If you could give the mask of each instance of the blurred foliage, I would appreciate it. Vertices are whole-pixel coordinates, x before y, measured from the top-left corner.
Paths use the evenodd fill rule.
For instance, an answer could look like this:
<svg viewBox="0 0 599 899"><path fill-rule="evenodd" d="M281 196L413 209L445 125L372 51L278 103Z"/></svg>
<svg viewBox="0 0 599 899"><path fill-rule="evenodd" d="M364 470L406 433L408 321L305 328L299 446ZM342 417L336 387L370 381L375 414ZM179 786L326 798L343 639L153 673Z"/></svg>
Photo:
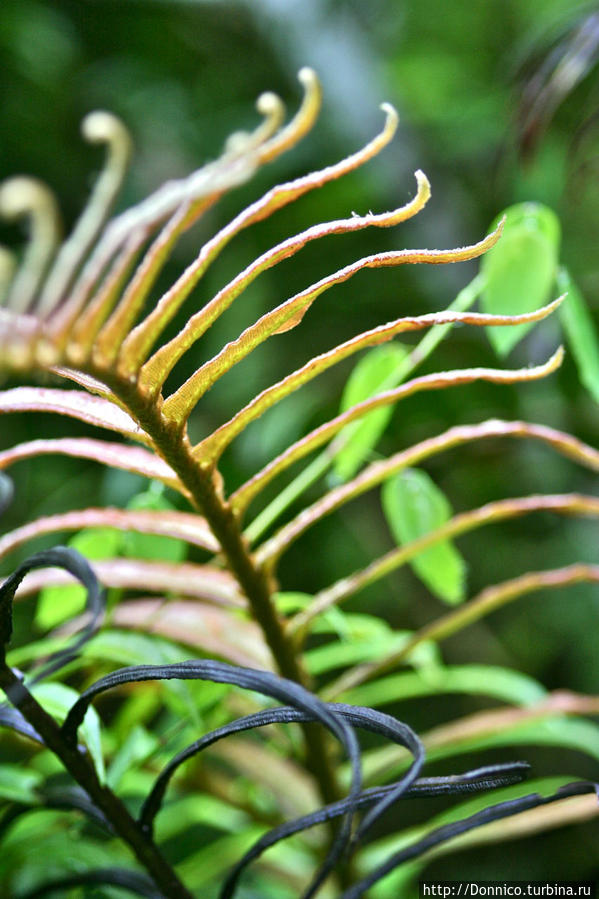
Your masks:
<svg viewBox="0 0 599 899"><path fill-rule="evenodd" d="M106 108L121 115L135 135L138 155L121 204L139 199L167 178L183 175L217 153L227 133L255 122L251 103L263 89L277 90L293 106L297 103L296 69L311 64L324 84L325 107L313 138L227 198L177 249L155 294L184 268L200 241L273 182L337 160L379 128L379 102L392 101L401 113L400 134L378 163L309 196L238 238L209 272L185 309L200 305L243 266L278 239L320 220L392 208L412 195L414 168L423 168L432 183L433 199L422 217L390 231L331 238L305 248L301 259L267 272L213 328L176 373L189 372L259 314L327 272L371 251L403 247L460 245L479 239L500 210L516 202L537 201L552 207L562 224L561 256L597 320L599 287L595 240L599 229L599 42L596 5L560 0L446 4L441 1L343 0L249 0L245 2L130 0L4 0L0 7L0 170L4 176L28 171L56 188L69 227L78 211L98 158L78 137L79 121L92 108ZM331 295L302 322L302 337L281 335L215 385L192 425L196 438L210 432L263 386L305 361L307 346L315 353L383 320L445 308L477 269L470 262L450 269L421 267L363 273ZM552 686L596 693L599 676L596 629L599 601L596 588L579 586L562 598L556 593L540 594L512 606L446 645L447 662L509 665ZM570 431L596 447L599 443L598 409L579 382L571 356L556 377L521 387L499 387L480 383L444 393L442 403L426 392L403 402L378 449L386 454L452 426L494 416L542 422ZM495 499L543 490L594 492L590 474L541 448L517 442L468 447L432 461L428 470L457 511ZM574 550L582 560L596 561L596 529L588 522L539 515L465 535L458 543L466 558L485 560L470 572L470 593L509 575L570 561ZM364 564L392 543L375 497L368 503L322 523L288 554L281 572L282 585L309 592ZM52 457L41 465L24 462L14 470L18 500L5 518L8 528L45 513L110 502L123 506L141 489L138 478ZM239 483L299 434L334 414L350 365L303 389L246 432L225 457L228 482ZM510 847L512 876L573 879L592 875L598 835L596 823ZM359 596L349 608L381 609L394 627L415 629L439 613L439 603L406 567ZM422 371L494 363L494 354L480 329L456 328ZM505 877L504 849L480 846L476 851L433 862L426 876ZM400 713L420 730L478 709L476 698L455 696L449 706L445 698L403 702ZM545 359L556 342L557 326L550 320L535 328L513 352L513 365ZM38 435L36 419L15 415L0 439L7 446ZM86 434L85 426L47 418L45 435ZM553 773L550 748L530 752L540 775ZM570 770L589 775L589 762L572 751ZM19 231L2 227L0 241L15 242ZM568 81L559 66L569 60Z"/></svg>

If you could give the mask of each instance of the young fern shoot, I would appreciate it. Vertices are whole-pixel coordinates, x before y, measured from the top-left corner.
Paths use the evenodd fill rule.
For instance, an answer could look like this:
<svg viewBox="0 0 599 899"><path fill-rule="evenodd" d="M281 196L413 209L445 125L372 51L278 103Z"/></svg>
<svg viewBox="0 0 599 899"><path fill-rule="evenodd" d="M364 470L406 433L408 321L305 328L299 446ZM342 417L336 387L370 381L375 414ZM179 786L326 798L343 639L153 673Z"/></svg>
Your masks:
<svg viewBox="0 0 599 899"><path fill-rule="evenodd" d="M190 357L208 330L260 275L302 251L310 242L372 228L394 228L424 210L431 193L428 178L418 169L414 197L396 210L338 218L305 228L263 253L189 316L180 331L167 340L168 329L214 262L236 236L311 191L322 188L374 159L394 138L399 118L391 105L383 104L384 126L364 148L320 170L273 187L209 239L163 295L154 300L153 291L179 240L219 199L302 139L315 124L321 103L320 84L311 69L300 70L304 97L297 113L285 126L283 102L273 93L262 94L256 106L263 119L253 132L232 134L219 158L186 177L166 184L138 204L110 219L131 155L131 141L123 124L108 112L94 112L83 121L84 139L106 145L105 166L73 232L61 245L58 207L50 191L33 179L15 178L0 186L0 215L29 223L28 243L18 263L8 250L0 251L0 373L20 378L52 375L67 383L64 387L22 385L0 392L0 412L53 412L120 435L121 441L85 437L36 438L0 452L0 471L25 460L53 454L93 461L140 475L178 491L190 510L86 508L41 517L1 536L0 559L40 536L93 527L185 540L204 554L202 563L111 557L82 568L67 551L33 560L29 569L57 560L96 594L95 576L106 586L166 596L176 591L175 610L194 603L205 613L201 623L219 620L225 630L243 629L255 643L243 658L265 660L269 672L201 658L125 666L96 680L68 710L62 726L49 719L3 654L12 633L12 603L49 583L65 583L64 574L25 575L23 566L0 587L0 683L18 712L0 712L0 724L38 737L55 752L107 821L121 814L118 831L164 896L191 896L156 848L152 830L171 775L181 763L226 736L268 724L296 722L302 729L305 765L318 787L324 807L263 833L246 852L223 886L221 896L232 896L243 867L284 837L338 817L342 823L304 896L315 896L340 859L390 805L401 797L497 787L523 779L523 764L473 770L460 778L419 779L425 753L417 736L405 725L380 712L327 701L397 666L425 641L438 641L502 604L541 587L599 581L596 565L581 563L547 572L535 572L494 587L398 644L393 633L378 661L359 662L323 688L326 703L315 696L305 657L306 639L333 606L439 543L482 526L539 511L598 517L597 498L577 493L512 497L467 510L321 591L292 617L284 613L276 578L279 559L304 533L325 517L408 468L453 448L504 437L535 441L595 472L599 470L599 452L568 434L533 422L496 420L456 425L362 468L356 475L320 496L253 549L243 531L247 509L278 476L320 447L330 447L375 410L388 409L416 393L474 384L524 384L552 375L563 362L561 346L539 365L509 369L478 366L428 374L400 383L414 367L411 362L393 383L360 400L296 440L236 489L224 482L219 466L222 454L252 422L313 379L360 351L385 344L400 334L428 330L426 354L453 324L506 328L540 322L559 308L563 297L520 315L469 311L482 282L463 305L424 315L405 315L358 334L307 361L248 400L226 422L193 446L188 433L188 420L208 390L268 339L299 326L306 314L319 315L315 300L365 269L418 264L442 265L480 258L501 241L503 219L487 236L463 248L386 250L361 257L308 286L263 314L171 390L177 362ZM287 703L280 709L258 709L217 728L182 750L166 765L136 819L101 781L77 745L78 729L95 696L129 683L174 679L234 685ZM586 783L501 804L430 833L342 892L346 899L360 895L396 865L461 832L593 788ZM413 758L409 769L396 784L362 789L359 746L353 728L366 729L404 747ZM334 737L347 755L352 770L349 794L344 797L332 747ZM97 609L82 642L94 640L101 616ZM130 603L114 610L114 621L126 621ZM352 833L353 816L370 807ZM1 476L0 502L10 494ZM68 661L84 643L76 642Z"/></svg>

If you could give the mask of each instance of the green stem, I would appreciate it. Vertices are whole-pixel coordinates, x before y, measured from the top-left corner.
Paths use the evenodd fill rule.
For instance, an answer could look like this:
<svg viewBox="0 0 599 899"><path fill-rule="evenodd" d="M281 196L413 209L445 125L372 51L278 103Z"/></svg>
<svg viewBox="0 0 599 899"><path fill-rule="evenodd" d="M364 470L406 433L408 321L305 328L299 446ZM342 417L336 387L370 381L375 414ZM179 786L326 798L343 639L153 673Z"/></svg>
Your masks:
<svg viewBox="0 0 599 899"><path fill-rule="evenodd" d="M360 422L354 422L343 429L329 445L259 513L243 533L250 543L257 541L300 495L315 483L330 469L337 455L348 443ZM379 392L392 389L398 386L426 359L453 328L453 324L433 326L399 365L389 378L380 387ZM479 273L468 285L461 290L446 311L465 311L471 307L484 288L484 277Z"/></svg>
<svg viewBox="0 0 599 899"><path fill-rule="evenodd" d="M301 494L316 482L326 473L333 461L329 447L327 447L292 481L281 491L269 505L264 508L248 527L244 534L247 540L251 543L255 542L283 513Z"/></svg>

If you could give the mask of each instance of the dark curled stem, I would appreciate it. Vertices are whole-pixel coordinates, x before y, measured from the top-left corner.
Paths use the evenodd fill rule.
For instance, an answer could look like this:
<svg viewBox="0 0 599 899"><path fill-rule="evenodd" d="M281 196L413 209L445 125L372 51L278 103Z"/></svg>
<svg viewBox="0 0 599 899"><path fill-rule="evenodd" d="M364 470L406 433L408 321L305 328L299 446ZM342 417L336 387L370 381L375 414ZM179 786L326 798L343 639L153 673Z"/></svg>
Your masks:
<svg viewBox="0 0 599 899"><path fill-rule="evenodd" d="M508 764L501 766L491 766L459 775L435 778L425 778L413 781L410 786L406 786L407 775L400 781L387 786L370 788L363 791L356 802L359 808L366 807L377 803L371 812L376 812L379 807L383 812L390 803L402 798L468 793L478 790L485 790L520 782L530 767L525 763ZM240 876L248 865L276 843L297 833L333 819L346 811L347 799L326 806L312 813L274 828L258 840L254 844L236 864L228 875L219 895L219 899L229 899L233 896Z"/></svg>
<svg viewBox="0 0 599 899"><path fill-rule="evenodd" d="M74 645L52 657L45 670L57 670L98 627L103 613L102 592L93 572L86 560L75 551L61 547L31 556L0 586L0 687L19 714L4 714L7 723L26 735L40 741L60 759L65 768L89 797L92 803L113 827L115 831L129 846L163 895L173 899L192 899L191 895L153 843L143 832L126 807L107 786L101 783L95 770L88 757L76 744L65 739L60 727L31 694L20 674L6 665L6 648L12 634L12 603L18 586L28 572L35 568L50 566L58 566L72 573L87 589L87 607L91 614L91 622L76 640Z"/></svg>
<svg viewBox="0 0 599 899"><path fill-rule="evenodd" d="M59 546L52 549L34 554L21 564L12 575L8 577L0 587L0 659L5 660L5 648L10 641L12 634L12 605L17 588L31 570L47 567L59 567L71 573L86 589L86 609L89 619L82 631L68 648L53 654L37 674L34 680L38 681L61 668L75 657L77 652L97 631L101 625L105 609L104 593L88 561L73 549Z"/></svg>
<svg viewBox="0 0 599 899"><path fill-rule="evenodd" d="M299 684L270 673L210 660L194 660L166 666L143 665L120 669L92 684L72 706L61 728L37 702L18 673L7 666L4 652L12 632L12 603L17 587L30 569L56 564L71 572L86 588L91 622L71 647L52 656L43 672L58 670L96 630L104 610L100 588L88 563L73 551L62 547L30 557L0 588L0 638L3 644L0 659L0 685L14 707L0 706L0 723L52 749L78 784L56 793L48 785L39 794L46 807L78 809L126 841L154 882L132 871L87 871L45 884L27 894L28 899L57 892L79 884L107 883L124 887L141 896L190 899L190 894L153 844L153 823L172 775L186 759L231 734L275 723L321 723L341 742L351 763L352 777L349 795L308 815L274 828L255 843L233 868L222 887L220 899L230 899L246 866L276 842L300 831L342 816L344 820L328 853L302 897L313 897L347 849L352 848L384 811L400 797L470 792L521 781L529 768L523 762L479 768L461 775L417 779L424 762L424 749L417 735L405 724L382 712L338 703L324 703ZM249 715L209 733L174 757L159 776L142 809L139 821L135 821L121 802L99 779L83 748L77 745L77 732L93 699L103 692L125 684L161 679L190 679L232 684L290 704ZM344 899L355 899L398 864L415 857L440 842L485 823L569 795L590 789L588 784L566 787L548 800L536 795L494 806L463 821L440 828L393 858L343 894ZM362 790L359 748L353 727L370 731L407 748L414 758L408 770L396 784ZM354 812L363 807L369 809L350 840ZM2 824L6 827L25 809L15 806L14 813L3 816Z"/></svg>
<svg viewBox="0 0 599 899"><path fill-rule="evenodd" d="M143 832L126 807L110 789L99 781L95 770L86 755L82 754L78 747L65 740L60 728L55 721L34 698L18 675L2 661L0 665L0 687L41 737L44 743L61 761L68 772L85 791L95 805L111 824L116 832L132 849L141 865L146 869L164 896L174 899L192 899L191 895L154 844Z"/></svg>
<svg viewBox="0 0 599 899"><path fill-rule="evenodd" d="M364 790L357 799L358 808L375 805L358 830L361 838L369 826L394 802L401 797L430 795L456 794L490 789L519 782L528 774L529 764L521 762L479 768L461 775L416 779L424 761L424 749L417 735L405 724L388 715L367 708L331 703L329 707L354 726L383 736L409 749L415 758L406 775L398 782L390 785ZM142 808L139 820L143 828L152 831L154 820L160 808L170 780L178 767L190 758L222 739L233 734L276 723L289 723L309 720L306 715L293 708L284 707L262 711L246 716L207 734L183 750L167 764L157 779ZM274 828L257 841L232 870L222 888L221 899L232 896L239 878L246 866L278 841L298 832L333 819L347 812L349 803L347 799L326 806L311 814Z"/></svg>
<svg viewBox="0 0 599 899"><path fill-rule="evenodd" d="M19 894L18 899L41 899L50 895L64 896L67 890L79 886L115 886L147 899L164 899L164 894L158 891L149 879L136 872L123 869L110 868L93 870L75 873L49 881L24 893Z"/></svg>
<svg viewBox="0 0 599 899"><path fill-rule="evenodd" d="M340 899L359 899L369 888L382 879L401 864L419 857L429 850L460 835L492 822L507 818L528 810L553 803L569 797L595 791L599 799L599 784L584 781L563 786L550 796L544 797L539 794L531 794L491 806L464 819L440 827L432 831L420 840L394 854L385 862L360 881L342 893Z"/></svg>
<svg viewBox="0 0 599 899"><path fill-rule="evenodd" d="M155 782L143 805L139 819L143 828L152 833L154 820L161 807L168 784L179 766L193 756L220 740L233 734L277 723L299 723L316 720L313 716L292 707L282 707L262 711L243 717L210 732L177 754L165 767ZM326 706L353 726L381 735L392 741L408 748L414 757L414 762L405 778L408 786L415 780L424 762L424 747L415 733L406 725L391 716L373 710L369 708L331 703Z"/></svg>
<svg viewBox="0 0 599 899"><path fill-rule="evenodd" d="M121 669L95 682L84 692L70 710L62 726L62 735L71 746L76 742L77 732L87 709L95 697L105 691L121 685L152 680L184 679L207 680L220 683L229 683L292 704L296 708L324 726L341 742L351 763L352 775L344 820L324 861L304 895L305 899L313 896L341 858L350 841L353 814L361 788L361 772L359 748L354 732L342 717L300 685L269 672L239 667L211 660L192 660L185 662L163 666L134 666Z"/></svg>

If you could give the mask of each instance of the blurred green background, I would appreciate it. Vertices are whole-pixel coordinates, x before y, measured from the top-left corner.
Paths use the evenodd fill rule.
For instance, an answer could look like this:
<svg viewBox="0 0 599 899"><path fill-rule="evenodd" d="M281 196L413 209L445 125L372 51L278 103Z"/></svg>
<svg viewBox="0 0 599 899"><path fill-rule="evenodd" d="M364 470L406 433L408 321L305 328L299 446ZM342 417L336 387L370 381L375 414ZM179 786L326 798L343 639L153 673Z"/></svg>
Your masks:
<svg viewBox="0 0 599 899"><path fill-rule="evenodd" d="M363 145L382 125L381 101L391 101L400 112L400 130L392 145L361 171L310 195L236 238L193 294L185 310L196 309L261 251L314 222L394 208L414 194L414 169L423 168L432 183L433 197L420 217L395 229L329 238L303 250L300 256L261 276L176 370L178 381L256 317L311 282L361 256L387 248L460 246L481 239L495 215L511 203L533 199L552 206L563 224L563 257L597 317L599 294L596 241L599 230L599 18L596 5L561 0L496 0L474 3L433 0L248 0L241 2L6 0L0 5L0 170L3 176L27 172L51 184L59 196L67 229L78 214L101 158L78 138L79 121L91 108L106 108L122 116L133 132L137 155L121 201L123 207L142 198L166 179L183 176L217 154L230 131L255 125L254 99L265 89L278 91L294 111L301 96L295 73L303 64L316 68L324 88L324 107L313 135L228 197L180 243L161 282L164 288L193 257L203 240L278 179L287 179L333 162ZM445 308L477 270L478 262L452 266L414 267L365 272L319 299L298 330L275 338L227 376L204 399L192 423L198 438L226 419L258 391L304 362L309 356L380 322ZM447 660L506 665L531 674L550 687L598 693L597 588L582 586L528 597L446 644ZM496 416L550 424L599 446L599 415L568 357L561 371L550 379L518 388L480 384L411 398L400 406L378 450L384 455L452 426ZM426 467L458 512L498 498L536 492L598 491L591 474L537 446L504 441L469 446L436 459ZM598 559L596 523L540 515L483 529L458 542L469 563L469 595L496 581L533 569ZM283 588L313 592L392 547L375 493L309 532L287 555L280 574ZM511 847L487 848L432 863L428 876L576 878L596 873L598 824L552 832ZM14 468L17 497L5 524L10 528L43 514L103 503L123 505L141 486L132 476L104 472L94 465L51 457ZM224 477L232 490L292 440L335 413L352 360L292 396L244 434L225 456ZM353 608L378 609L397 627L416 628L443 611L409 569L404 569L356 597ZM498 363L482 329L456 328L421 372ZM482 707L482 699L452 698L405 703L396 711L420 731ZM44 416L12 416L3 420L2 447L36 436L87 434L85 426ZM593 776L591 763L579 753L525 748L538 774ZM560 340L559 325L550 319L534 330L509 356L510 368L545 360ZM1 228L0 241L16 243L18 228Z"/></svg>

